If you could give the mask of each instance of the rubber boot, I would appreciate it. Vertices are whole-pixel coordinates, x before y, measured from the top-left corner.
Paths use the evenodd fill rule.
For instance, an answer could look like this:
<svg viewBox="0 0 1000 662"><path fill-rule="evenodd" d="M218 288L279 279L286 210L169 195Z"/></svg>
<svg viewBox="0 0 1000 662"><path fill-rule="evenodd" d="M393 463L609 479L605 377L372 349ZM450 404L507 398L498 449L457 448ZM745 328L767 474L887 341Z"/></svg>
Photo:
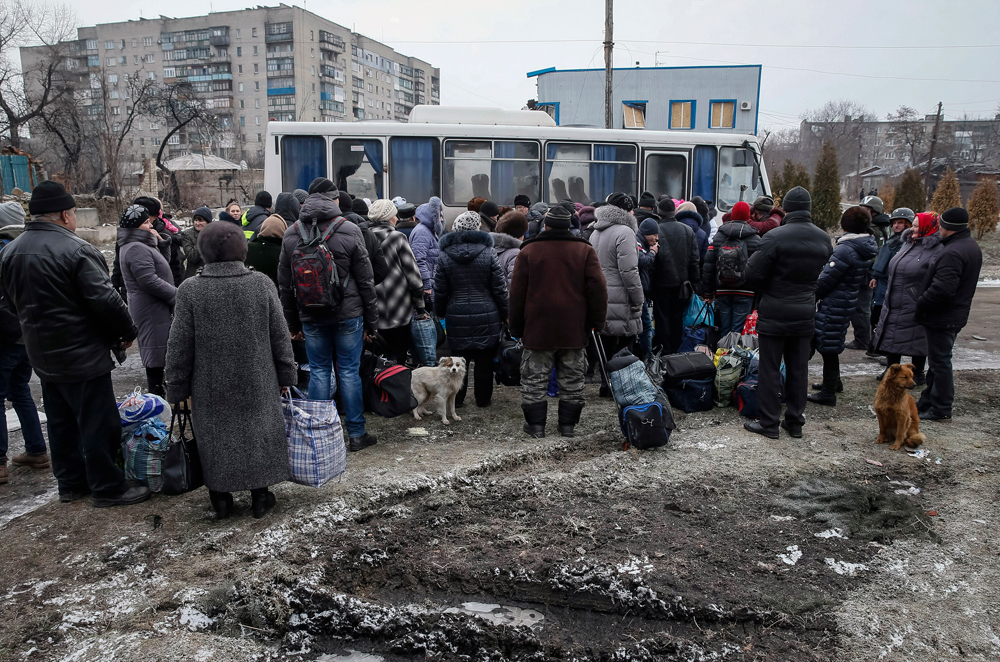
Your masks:
<svg viewBox="0 0 1000 662"><path fill-rule="evenodd" d="M558 430L561 436L566 437L574 437L574 427L579 422L582 410L585 406L585 402L569 402L564 400L560 400L558 410Z"/></svg>
<svg viewBox="0 0 1000 662"><path fill-rule="evenodd" d="M270 492L267 488L258 488L251 491L251 497L253 516L256 519L260 519L275 505L276 501L274 494Z"/></svg>
<svg viewBox="0 0 1000 662"><path fill-rule="evenodd" d="M522 404L525 420L524 431L531 436L537 438L544 438L547 415L547 401L542 401L529 404Z"/></svg>
<svg viewBox="0 0 1000 662"><path fill-rule="evenodd" d="M220 492L209 490L209 495L211 503L216 515L217 520L227 519L233 511L233 498L231 494L227 492Z"/></svg>

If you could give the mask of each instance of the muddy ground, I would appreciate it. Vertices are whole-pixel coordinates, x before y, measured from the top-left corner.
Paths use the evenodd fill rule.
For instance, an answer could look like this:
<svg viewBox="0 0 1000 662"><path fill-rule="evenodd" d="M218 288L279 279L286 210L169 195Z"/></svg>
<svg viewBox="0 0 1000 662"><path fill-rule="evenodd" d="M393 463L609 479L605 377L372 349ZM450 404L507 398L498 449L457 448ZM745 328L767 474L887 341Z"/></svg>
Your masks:
<svg viewBox="0 0 1000 662"><path fill-rule="evenodd" d="M179 497L156 497L140 506L100 511L83 502L59 504L50 474L15 468L10 485L0 487L0 620L0 660L364 660L355 651L391 660L994 660L1000 657L1000 557L996 437L1000 431L1000 288L980 288L971 325L961 334L956 355L958 398L952 423L923 425L928 441L920 458L873 444L878 425L871 409L879 367L856 352L845 352L845 393L835 409L809 405L805 439L772 441L744 432L733 409L683 415L667 449L622 452L612 405L591 387L578 438L533 440L524 436L516 389L498 387L492 408L463 407L463 420L446 427L432 418L420 423L430 435L411 437L412 418L368 419L380 444L350 457L344 480L316 489L286 483L275 488L279 506L261 521L249 516L248 495L238 495L239 516L216 523L204 489ZM135 355L114 376L120 396L143 381Z"/></svg>

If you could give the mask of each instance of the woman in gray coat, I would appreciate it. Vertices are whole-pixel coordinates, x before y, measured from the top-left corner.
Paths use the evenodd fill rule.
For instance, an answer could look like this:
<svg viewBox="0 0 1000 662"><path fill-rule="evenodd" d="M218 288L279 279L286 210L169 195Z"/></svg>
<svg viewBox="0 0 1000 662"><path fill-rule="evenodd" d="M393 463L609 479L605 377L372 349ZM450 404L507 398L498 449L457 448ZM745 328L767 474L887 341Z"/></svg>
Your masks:
<svg viewBox="0 0 1000 662"><path fill-rule="evenodd" d="M910 356L916 369L914 379L918 386L926 382L924 370L927 351L927 341L924 327L916 322L916 301L923 292L924 277L932 268L943 250L936 212L916 214L915 226L903 232L901 249L889 263L887 288L875 336L874 345L878 351L886 355L888 366L901 362L903 356Z"/></svg>
<svg viewBox="0 0 1000 662"><path fill-rule="evenodd" d="M205 481L218 519L227 518L234 506L231 492L250 490L254 518L260 518L275 504L275 497L266 487L287 480L290 472L280 394L281 387L296 385L296 373L289 333L275 287L268 277L244 266L248 246L240 227L229 223L212 223L201 232L198 246L205 263L199 275L185 281L178 290L176 308L167 351L166 388L169 403L191 398L192 421ZM234 342L233 330L239 329L238 342Z"/></svg>
<svg viewBox="0 0 1000 662"><path fill-rule="evenodd" d="M146 371L148 392L164 396L163 379L168 336L176 293L169 261L170 241L162 238L152 227L147 208L140 205L132 205L121 216L117 236L121 271L128 296L129 310L138 329L138 341L142 363Z"/></svg>

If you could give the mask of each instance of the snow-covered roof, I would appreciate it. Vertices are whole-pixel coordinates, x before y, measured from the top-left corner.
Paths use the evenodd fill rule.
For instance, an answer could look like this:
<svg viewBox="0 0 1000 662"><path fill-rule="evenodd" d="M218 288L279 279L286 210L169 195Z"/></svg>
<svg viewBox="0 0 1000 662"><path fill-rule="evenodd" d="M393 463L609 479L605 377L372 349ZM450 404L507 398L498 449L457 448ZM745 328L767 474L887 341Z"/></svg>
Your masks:
<svg viewBox="0 0 1000 662"><path fill-rule="evenodd" d="M185 154L165 161L163 165L170 171L201 170L241 170L241 165L213 155L193 154Z"/></svg>

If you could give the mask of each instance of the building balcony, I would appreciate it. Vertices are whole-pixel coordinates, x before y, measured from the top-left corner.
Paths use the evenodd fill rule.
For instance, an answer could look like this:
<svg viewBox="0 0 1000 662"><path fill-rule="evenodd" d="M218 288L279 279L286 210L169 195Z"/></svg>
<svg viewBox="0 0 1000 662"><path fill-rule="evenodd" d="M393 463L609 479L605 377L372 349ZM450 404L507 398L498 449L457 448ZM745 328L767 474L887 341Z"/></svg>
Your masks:
<svg viewBox="0 0 1000 662"><path fill-rule="evenodd" d="M319 40L321 49L332 50L343 52L346 50L346 42L338 35L321 30L319 33Z"/></svg>
<svg viewBox="0 0 1000 662"><path fill-rule="evenodd" d="M289 31L289 32L278 33L274 34L266 33L265 36L265 43L271 43L286 42L293 41L293 33Z"/></svg>
<svg viewBox="0 0 1000 662"><path fill-rule="evenodd" d="M214 35L210 37L209 42L212 46L229 46L230 42L230 38L227 31L227 34L223 35Z"/></svg>

